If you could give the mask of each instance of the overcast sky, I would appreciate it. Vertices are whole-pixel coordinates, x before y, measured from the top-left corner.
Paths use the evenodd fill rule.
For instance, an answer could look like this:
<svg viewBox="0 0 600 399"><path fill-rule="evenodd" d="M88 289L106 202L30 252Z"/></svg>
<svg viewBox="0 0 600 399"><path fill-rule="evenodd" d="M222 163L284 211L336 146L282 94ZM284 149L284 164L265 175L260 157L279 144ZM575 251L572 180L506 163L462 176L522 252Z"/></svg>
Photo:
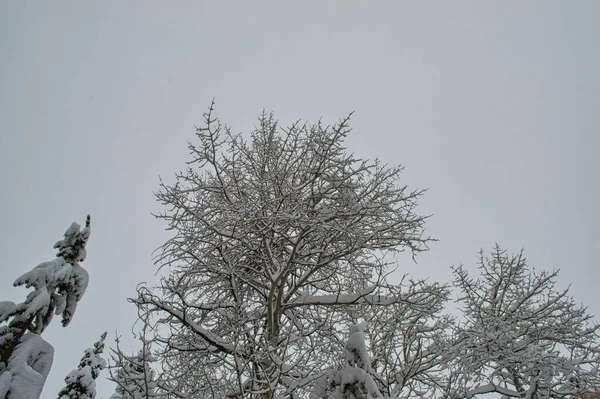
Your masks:
<svg viewBox="0 0 600 399"><path fill-rule="evenodd" d="M11 284L21 274L56 255L52 247L73 220L83 224L88 213L92 214L92 232L84 265L92 278L72 323L63 329L57 319L43 336L56 348L55 361L42 398L54 398L67 374L102 332L108 331L111 344L117 328L135 350L129 331L137 313L127 301L140 281L154 281L152 251L168 237L163 224L150 215L163 209L154 199L159 175L169 180L187 161L187 145L213 96L217 100L216 113L237 132L249 132L263 108L274 111L284 126L299 118L334 123L355 109L347 147L359 156L405 165L405 182L415 188L430 188L421 201L421 213L433 213L426 230L440 241L413 263L408 256L398 258L401 271L443 282L450 280L449 266L461 263L474 271L477 250L498 243L514 253L523 247L531 265L543 269L561 269L560 284L599 315L598 297L600 221L599 203L600 139L600 1L425 2L309 1L297 2L1 1L0 9L0 300L24 301L27 291ZM98 398L108 398L114 386L100 377Z"/></svg>

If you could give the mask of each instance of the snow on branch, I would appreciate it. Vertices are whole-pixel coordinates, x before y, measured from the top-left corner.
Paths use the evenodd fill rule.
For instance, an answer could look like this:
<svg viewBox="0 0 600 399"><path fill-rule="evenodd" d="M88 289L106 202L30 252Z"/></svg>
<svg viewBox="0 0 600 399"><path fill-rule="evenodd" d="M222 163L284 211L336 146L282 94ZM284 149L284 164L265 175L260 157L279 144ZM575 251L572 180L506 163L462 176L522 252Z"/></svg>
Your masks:
<svg viewBox="0 0 600 399"><path fill-rule="evenodd" d="M105 368L106 362L102 356L105 344L104 341L106 337L107 333L105 332L101 335L101 339L94 344L94 349L90 348L86 349L84 354L77 369L71 371L65 378L66 385L58 394L58 399L94 399L96 395L95 381L99 375L101 370Z"/></svg>
<svg viewBox="0 0 600 399"><path fill-rule="evenodd" d="M54 348L37 334L29 332L22 336L13 351L5 367L0 363L0 398L11 399L34 399L40 396L51 367L53 360L54 352Z"/></svg>
<svg viewBox="0 0 600 399"><path fill-rule="evenodd" d="M51 321L54 314L62 314L62 325L66 327L72 319L78 303L88 286L88 272L78 264L86 258L85 247L90 235L90 217L87 216L85 228L81 229L77 223L73 223L66 231L63 238L53 246L58 249L57 259L44 262L15 280L14 285L33 289L22 303L0 302L0 388L1 398L12 399L38 398L53 360L53 347L40 337Z"/></svg>
<svg viewBox="0 0 600 399"><path fill-rule="evenodd" d="M307 388L312 378L336 362L335 352L339 345L337 336L318 331L333 331L348 322L348 309L352 307L369 313L372 306L391 306L413 300L395 293L380 293L378 287L388 285L386 277L391 269L385 259L385 254L407 251L414 256L426 250L432 239L423 234L426 217L417 213L417 201L424 191L409 189L402 181L402 167L358 158L344 147L344 140L350 132L349 116L332 125L297 122L283 129L272 114L263 113L249 136L233 133L215 117L213 103L189 146L191 158L173 184L162 183L156 198L164 205L164 211L156 216L165 221L173 235L157 252L156 263L167 273L159 287L140 289L134 302L142 312L152 313L157 336L153 338L158 357L173 374L173 381L181 392L201 392L207 396L216 395L284 394ZM192 372L186 361L200 366L193 371L198 377L193 381L185 376Z"/></svg>
<svg viewBox="0 0 600 399"><path fill-rule="evenodd" d="M460 291L460 301L466 322L456 327L448 355L448 367L464 377L456 387L456 393L448 393L449 398L468 397L492 390L506 396L527 398L577 396L600 384L598 365L600 361L600 346L598 342L600 326L594 322L584 306L577 304L568 294L568 290L555 290L557 271L549 272L530 269L522 252L511 256L497 245L488 256L480 253L478 266L481 275L477 278L470 277L464 266L454 268L455 282Z"/></svg>
<svg viewBox="0 0 600 399"><path fill-rule="evenodd" d="M117 385L114 393L110 399L133 399L154 398L167 396L169 392L162 383L156 380L156 373L151 364L158 360L152 354L150 343L140 336L142 343L142 348L136 355L126 355L121 349L119 345L119 339L117 339L117 349L113 350L112 359L112 363L110 367L110 380L114 381Z"/></svg>

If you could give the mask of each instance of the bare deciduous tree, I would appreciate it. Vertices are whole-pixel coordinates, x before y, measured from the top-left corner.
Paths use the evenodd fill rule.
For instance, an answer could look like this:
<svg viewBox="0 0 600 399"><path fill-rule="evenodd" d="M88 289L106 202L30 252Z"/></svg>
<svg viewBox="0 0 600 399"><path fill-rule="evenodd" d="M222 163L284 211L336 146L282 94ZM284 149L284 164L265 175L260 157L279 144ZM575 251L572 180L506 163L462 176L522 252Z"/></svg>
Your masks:
<svg viewBox="0 0 600 399"><path fill-rule="evenodd" d="M185 171L176 175L175 184L163 184L157 196L167 210L157 216L166 221L174 236L161 247L157 262L169 272L158 288L139 288L135 303L144 311L153 315L154 343L163 368L179 391L203 397L272 397L276 394L303 393L334 364L343 342L339 334L351 320L349 309L358 305L391 306L407 300L387 282L388 265L384 259L385 253L409 250L414 255L427 249L429 238L422 235L425 217L415 214L416 201L423 191L411 191L400 183L401 168L357 159L342 146L349 129L347 117L335 126L296 124L282 130L272 115L262 114L249 142L218 122L211 107L205 117L205 126L197 129L197 142L189 145L192 157Z"/></svg>
<svg viewBox="0 0 600 399"><path fill-rule="evenodd" d="M156 392L158 387L156 380L156 373L152 368L152 363L156 361L152 354L149 343L141 336L142 347L136 355L127 355L121 350L118 338L116 342L116 349L113 350L112 359L112 363L110 367L110 380L117 384L115 392L110 399L143 399L154 398L164 396Z"/></svg>
<svg viewBox="0 0 600 399"><path fill-rule="evenodd" d="M450 292L446 286L411 280L400 285L402 291L395 294L405 299L390 306L382 307L374 307L369 311L365 311L364 315L369 315L367 336L369 340L371 356L373 360L372 365L383 397L396 399L417 398L433 398L441 385L445 383L445 371L443 365L443 355L446 351L445 343L453 320L442 313Z"/></svg>
<svg viewBox="0 0 600 399"><path fill-rule="evenodd" d="M562 398L582 395L600 383L598 368L600 357L600 347L598 343L599 326L593 322L585 307L578 305L568 294L568 290L556 290L555 283L558 271L550 272L530 270L522 253L512 256L507 255L506 251L497 246L487 258L480 252L479 262L480 278L473 279L462 266L454 269L456 284L461 292L461 300L465 321L456 331L456 339L449 355L452 359L451 365L454 381L453 392L448 393L448 397L473 397L477 394L496 392L509 397L528 398Z"/></svg>
<svg viewBox="0 0 600 399"><path fill-rule="evenodd" d="M391 305L383 306L366 304L357 306L349 311L354 322L357 316L366 320L362 323L351 324L351 335L359 332L366 346L358 345L362 357L369 357L369 364L365 365L363 360L359 367L368 372L373 381L367 384L377 386L377 397L393 399L417 398L434 398L442 385L447 381L443 363L448 331L452 321L449 317L441 314L449 292L446 286L405 279L397 286L387 286L388 297L402 298ZM357 389L351 387L343 388L343 379L350 383L359 371L348 367L348 344L357 349L351 339L346 343L345 354L341 363L332 367L330 374L321 378L315 385L311 393L311 398L356 397L362 389ZM362 325L369 325L367 329L355 330ZM361 386L366 389L365 381L361 379ZM374 393L362 393L368 397ZM350 366L356 366L352 360Z"/></svg>

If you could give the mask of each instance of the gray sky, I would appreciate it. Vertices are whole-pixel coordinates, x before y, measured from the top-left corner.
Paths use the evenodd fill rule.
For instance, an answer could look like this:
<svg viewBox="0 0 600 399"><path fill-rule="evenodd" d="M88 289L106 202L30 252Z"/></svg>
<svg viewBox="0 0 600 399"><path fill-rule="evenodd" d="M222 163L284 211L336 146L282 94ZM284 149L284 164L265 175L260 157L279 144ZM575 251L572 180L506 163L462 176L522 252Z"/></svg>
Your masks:
<svg viewBox="0 0 600 399"><path fill-rule="evenodd" d="M359 156L405 165L405 182L416 188L430 188L420 203L422 213L434 213L426 230L440 240L414 264L408 256L399 258L400 270L439 281L449 280L449 265L463 263L474 271L477 249L490 247L496 242L514 252L524 247L531 265L545 269L561 269L560 284L600 315L597 296L600 229L599 195L600 103L600 1L478 2L369 2L365 1L297 2L155 2L0 1L0 300L22 301L28 291L11 286L15 278L56 254L52 247L72 221L83 223L88 212L92 215L92 231L85 266L91 276L90 285L69 328L63 329L57 319L43 336L56 348L55 361L42 398L54 398L68 372L75 367L84 351L107 329L111 341L117 328L128 342L136 311L125 299L134 295L137 282L155 280L151 252L167 238L163 225L149 214L163 210L151 194L158 189L158 175L171 179L188 158L186 145L212 98L216 96L218 115L236 131L249 131L262 109L273 110L285 126L299 118L332 123L356 109L347 146ZM104 372L99 381L99 398L107 398L113 389Z"/></svg>

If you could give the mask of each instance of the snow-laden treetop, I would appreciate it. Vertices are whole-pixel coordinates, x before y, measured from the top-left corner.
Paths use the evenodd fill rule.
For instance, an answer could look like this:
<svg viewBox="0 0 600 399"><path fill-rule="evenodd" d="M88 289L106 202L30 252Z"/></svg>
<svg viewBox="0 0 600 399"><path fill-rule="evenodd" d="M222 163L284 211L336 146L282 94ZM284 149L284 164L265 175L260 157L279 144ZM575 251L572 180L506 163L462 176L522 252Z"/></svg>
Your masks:
<svg viewBox="0 0 600 399"><path fill-rule="evenodd" d="M77 263L84 260L87 254L85 248L91 232L90 225L90 218L88 214L85 228L81 230L80 225L73 222L64 234L64 238L55 243L54 248L58 248L57 258L51 261L42 263L32 270L24 274L14 282L14 286L34 287L35 291L29 294L26 301L22 305L26 306L25 317L34 316L32 332L40 333L46 328L50 321L53 313L62 315L62 326L70 324L78 302L83 295L88 285L89 279L88 272Z"/></svg>
<svg viewBox="0 0 600 399"><path fill-rule="evenodd" d="M78 303L88 286L88 272L78 264L86 258L85 247L90 235L90 216L88 215L83 231L78 223L72 223L65 233L63 239L58 241L54 246L58 251L57 257L50 261L44 262L15 280L14 285L34 289L27 296L24 302L16 304L9 301L0 302L0 398L13 399L24 399L39 398L52 364L54 351L51 345L40 336L50 323L54 314L62 314L62 326L67 326L72 319Z"/></svg>
<svg viewBox="0 0 600 399"><path fill-rule="evenodd" d="M62 314L62 326L68 325L74 314L77 304L87 288L89 279L87 271L80 266L78 262L83 261L87 255L85 247L91 233L90 218L88 214L85 227L81 229L80 225L74 222L64 234L64 238L55 243L54 248L58 249L57 258L50 261L44 262L15 280L14 286L22 286L34 288L23 303L1 302L0 307L0 323L7 322L8 326L0 327L0 347L7 342L1 338L11 336L15 338L20 337L27 330L40 334L49 324L54 314ZM6 335L6 329L11 330L13 335Z"/></svg>
<svg viewBox="0 0 600 399"><path fill-rule="evenodd" d="M54 247L59 249L57 256L62 258L69 263L81 262L85 260L87 253L85 248L91 232L90 225L90 215L88 215L86 219L86 225L84 229L80 231L80 225L75 222L74 221L64 234L64 239L55 243Z"/></svg>

